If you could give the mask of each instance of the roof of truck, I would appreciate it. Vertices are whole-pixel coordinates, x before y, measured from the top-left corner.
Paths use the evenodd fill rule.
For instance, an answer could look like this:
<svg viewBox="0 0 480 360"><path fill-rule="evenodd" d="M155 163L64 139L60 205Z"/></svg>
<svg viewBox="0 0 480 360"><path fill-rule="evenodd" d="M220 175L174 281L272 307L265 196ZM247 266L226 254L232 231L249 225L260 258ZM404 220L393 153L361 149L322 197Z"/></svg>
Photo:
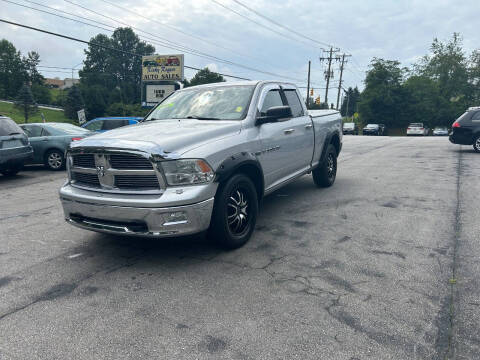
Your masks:
<svg viewBox="0 0 480 360"><path fill-rule="evenodd" d="M217 87L228 86L237 85L241 86L254 85L269 83L289 84L290 85L295 86L295 85L291 83L286 81L272 80L244 80L240 81L236 81L222 82L197 85L194 87ZM186 87L188 88L183 88L187 90L191 87Z"/></svg>

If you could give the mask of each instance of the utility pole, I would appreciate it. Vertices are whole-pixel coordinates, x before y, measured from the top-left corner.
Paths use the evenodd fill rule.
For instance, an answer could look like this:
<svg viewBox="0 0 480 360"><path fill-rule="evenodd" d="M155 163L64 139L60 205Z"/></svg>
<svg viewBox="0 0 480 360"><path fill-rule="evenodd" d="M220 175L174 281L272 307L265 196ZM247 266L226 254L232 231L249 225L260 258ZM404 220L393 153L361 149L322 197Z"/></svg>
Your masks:
<svg viewBox="0 0 480 360"><path fill-rule="evenodd" d="M340 74L338 89L337 100L336 108L338 111L339 107L339 102L341 89L342 85L342 81L344 66L346 62L345 58L351 56L344 53L341 57ZM340 59L340 57L337 58Z"/></svg>
<svg viewBox="0 0 480 360"><path fill-rule="evenodd" d="M328 60L328 68L326 72L325 73L326 85L325 98L325 102L328 106L328 93L330 78L333 78L333 72L331 69L332 60L334 60L334 59L338 61L338 57L333 58L333 53L335 53L339 51L341 49L330 47L330 50L327 51L325 50L322 51L329 53L328 57L320 57L320 61Z"/></svg>
<svg viewBox="0 0 480 360"><path fill-rule="evenodd" d="M308 66L308 72L307 89L307 93L306 102L307 110L309 105L310 81L310 74L311 62L309 59Z"/></svg>

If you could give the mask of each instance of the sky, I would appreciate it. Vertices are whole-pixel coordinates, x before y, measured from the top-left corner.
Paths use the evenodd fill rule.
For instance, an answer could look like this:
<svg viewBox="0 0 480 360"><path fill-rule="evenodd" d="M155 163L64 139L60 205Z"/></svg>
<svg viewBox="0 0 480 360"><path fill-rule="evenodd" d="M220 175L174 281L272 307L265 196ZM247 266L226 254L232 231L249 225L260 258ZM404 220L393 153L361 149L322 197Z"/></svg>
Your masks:
<svg viewBox="0 0 480 360"><path fill-rule="evenodd" d="M185 54L185 65L202 68L208 66L211 70L251 79L278 79L295 82L299 86L306 86L308 61L311 60L311 79L315 94L324 99L326 62L318 59L328 55L323 51L332 46L339 49L336 55L349 54L343 77L343 87L357 86L362 90L365 72L374 57L400 61L405 66L409 66L428 53L431 42L436 37L444 42L456 31L463 37L465 51L469 53L480 46L478 19L480 4L479 0L361 0L326 1L322 0L187 0L165 1L131 0L1 0L0 18L86 40L99 33L112 34L108 31L19 6L15 3L51 12L57 11L40 6L45 5L115 27L130 25L139 36L156 40L145 40L156 48L158 54ZM63 67L68 69L41 68L45 77L71 77L71 68L81 68L86 45L0 22L0 37L9 40L23 54L33 50L39 52L42 66ZM330 83L329 102L334 101L339 81L339 62L333 61L334 76ZM179 50L166 47L160 44L165 39L192 52L201 52L219 59L206 58ZM194 74L194 70L185 70L185 76L190 79ZM107 2L122 6L129 11L118 8ZM85 9L93 10L101 15L94 14ZM82 5L84 9L71 3Z"/></svg>

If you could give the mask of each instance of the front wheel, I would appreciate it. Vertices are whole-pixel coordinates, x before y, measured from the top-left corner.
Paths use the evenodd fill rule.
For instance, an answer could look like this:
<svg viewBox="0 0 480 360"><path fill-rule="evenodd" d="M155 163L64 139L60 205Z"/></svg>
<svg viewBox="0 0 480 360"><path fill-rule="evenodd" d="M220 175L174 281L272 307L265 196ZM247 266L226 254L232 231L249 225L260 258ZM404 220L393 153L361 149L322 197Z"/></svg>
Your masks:
<svg viewBox="0 0 480 360"><path fill-rule="evenodd" d="M258 212L258 196L254 185L251 179L245 175L241 174L236 174L221 185L215 197L215 201L210 228L208 234L209 238L213 240L222 247L228 249L235 249L244 245L250 238L254 229Z"/></svg>
<svg viewBox="0 0 480 360"><path fill-rule="evenodd" d="M319 187L330 187L335 182L337 169L337 153L335 147L331 144L329 144L327 150L325 158L325 161L312 171L313 179L315 184Z"/></svg>
<svg viewBox="0 0 480 360"><path fill-rule="evenodd" d="M477 136L475 140L474 139L473 147L476 152L480 152L480 136Z"/></svg>
<svg viewBox="0 0 480 360"><path fill-rule="evenodd" d="M64 167L64 157L62 153L58 150L49 150L45 156L45 166L51 170L57 171L63 169Z"/></svg>

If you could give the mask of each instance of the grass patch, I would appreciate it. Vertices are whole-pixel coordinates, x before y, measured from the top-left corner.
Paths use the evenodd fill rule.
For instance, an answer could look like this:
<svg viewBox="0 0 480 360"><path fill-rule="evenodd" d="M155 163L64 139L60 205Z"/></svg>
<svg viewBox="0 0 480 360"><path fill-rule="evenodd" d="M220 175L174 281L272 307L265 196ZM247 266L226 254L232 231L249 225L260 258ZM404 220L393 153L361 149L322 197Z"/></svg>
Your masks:
<svg viewBox="0 0 480 360"><path fill-rule="evenodd" d="M39 108L37 113L33 115L28 120L29 123L42 122L41 113L43 113L47 122L62 122L73 123L73 121L65 117L64 112L60 111ZM12 118L15 122L19 124L24 123L24 117L21 111L15 108L13 104L10 103L0 102L0 114Z"/></svg>

